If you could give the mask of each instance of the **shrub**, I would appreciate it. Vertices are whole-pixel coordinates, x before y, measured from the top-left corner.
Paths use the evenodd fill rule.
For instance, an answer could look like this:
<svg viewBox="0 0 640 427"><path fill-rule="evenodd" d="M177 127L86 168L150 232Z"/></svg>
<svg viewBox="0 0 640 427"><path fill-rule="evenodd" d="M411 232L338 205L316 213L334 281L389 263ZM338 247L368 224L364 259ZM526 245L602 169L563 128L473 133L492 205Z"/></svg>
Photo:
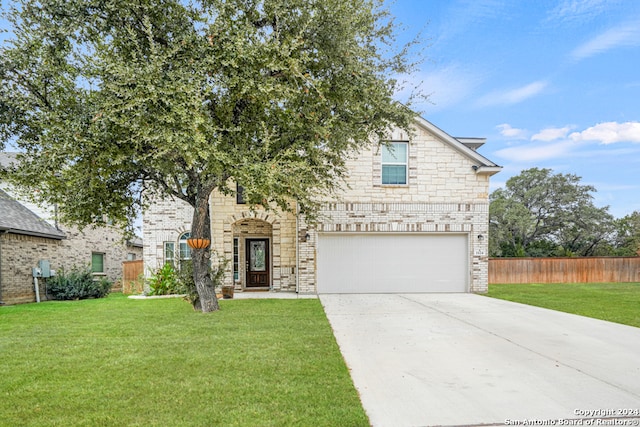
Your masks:
<svg viewBox="0 0 640 427"><path fill-rule="evenodd" d="M69 272L65 271L63 267L58 271L57 275L47 279L47 293L51 299L58 300L72 300L92 298L101 298L108 295L112 287L113 283L105 278L95 279L89 267L80 268L73 266Z"/></svg>
<svg viewBox="0 0 640 427"><path fill-rule="evenodd" d="M147 283L150 289L149 295L168 295L181 293L176 273L173 267L170 263L166 263L151 276L147 279Z"/></svg>

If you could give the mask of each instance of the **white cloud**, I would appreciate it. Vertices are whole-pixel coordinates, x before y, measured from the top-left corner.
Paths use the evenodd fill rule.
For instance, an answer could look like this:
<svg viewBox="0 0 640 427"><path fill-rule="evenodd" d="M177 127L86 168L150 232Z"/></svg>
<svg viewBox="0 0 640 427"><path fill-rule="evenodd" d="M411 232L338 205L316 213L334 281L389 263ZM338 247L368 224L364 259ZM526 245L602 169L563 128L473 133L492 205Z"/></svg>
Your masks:
<svg viewBox="0 0 640 427"><path fill-rule="evenodd" d="M610 29L579 46L571 53L571 57L576 60L581 60L618 47L640 46L640 21L635 21Z"/></svg>
<svg viewBox="0 0 640 427"><path fill-rule="evenodd" d="M513 139L527 139L527 134L526 130L522 129L516 128L511 127L511 125L504 123L495 127L500 130L500 134L505 137Z"/></svg>
<svg viewBox="0 0 640 427"><path fill-rule="evenodd" d="M526 163L537 162L545 160L556 159L567 156L575 146L575 142L565 140L559 142L548 144L542 144L536 143L532 144L528 144L505 148L497 151L493 154L499 157L505 159L510 162Z"/></svg>
<svg viewBox="0 0 640 427"><path fill-rule="evenodd" d="M571 128L567 126L560 128L550 128L544 129L537 133L532 136L530 140L537 141L535 140L542 141L551 141L566 138Z"/></svg>
<svg viewBox="0 0 640 427"><path fill-rule="evenodd" d="M510 105L519 103L527 99L537 95L547 87L548 83L545 81L536 81L524 86L504 92L494 92L484 96L479 100L477 104L482 107L497 105Z"/></svg>
<svg viewBox="0 0 640 427"><path fill-rule="evenodd" d="M511 5L510 0L459 0L446 3L448 7L443 20L443 24L437 29L438 39L435 43L441 43L469 32L469 28L485 25L489 25L496 20L502 22L509 19L509 14L508 10Z"/></svg>
<svg viewBox="0 0 640 427"><path fill-rule="evenodd" d="M563 0L553 9L549 12L547 20L566 23L571 22L584 22L589 21L604 12L611 4L611 0Z"/></svg>
<svg viewBox="0 0 640 427"><path fill-rule="evenodd" d="M597 141L603 144L610 144L618 142L629 142L640 143L640 122L627 122L623 123L611 122L607 122L598 124L581 132L574 132L568 136L574 141Z"/></svg>
<svg viewBox="0 0 640 427"><path fill-rule="evenodd" d="M600 159L604 156L617 156L636 157L627 151L613 150L585 150L589 142L599 142L603 144L611 144L617 142L631 142L640 143L640 122L628 122L624 123L606 122L586 129L582 131L569 134L571 127L567 126L560 128L549 128L543 129L531 137L531 142L504 148L492 153L497 157L504 159L509 162L518 163L532 163L565 158L573 158L580 157L594 159ZM506 124L497 127L508 131L512 130L510 126Z"/></svg>
<svg viewBox="0 0 640 427"><path fill-rule="evenodd" d="M425 94L429 95L428 102L421 103L417 99L414 107L417 109L427 110L430 112L438 111L457 104L468 98L470 94L481 81L482 77L465 70L455 64L451 64L441 68L398 78L399 81L406 80L408 87L419 87ZM402 91L394 96L401 100L405 100L409 95L408 91Z"/></svg>

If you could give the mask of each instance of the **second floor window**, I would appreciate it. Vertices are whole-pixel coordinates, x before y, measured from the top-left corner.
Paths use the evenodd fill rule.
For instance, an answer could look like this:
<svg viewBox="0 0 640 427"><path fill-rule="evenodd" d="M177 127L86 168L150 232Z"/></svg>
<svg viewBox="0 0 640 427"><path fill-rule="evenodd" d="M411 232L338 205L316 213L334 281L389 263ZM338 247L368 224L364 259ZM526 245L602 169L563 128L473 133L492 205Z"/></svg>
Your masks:
<svg viewBox="0 0 640 427"><path fill-rule="evenodd" d="M404 142L395 142L381 147L382 155L382 185L407 185L408 159L408 143Z"/></svg>
<svg viewBox="0 0 640 427"><path fill-rule="evenodd" d="M238 184L236 184L236 203L239 204L246 204L245 200L244 199L244 188Z"/></svg>

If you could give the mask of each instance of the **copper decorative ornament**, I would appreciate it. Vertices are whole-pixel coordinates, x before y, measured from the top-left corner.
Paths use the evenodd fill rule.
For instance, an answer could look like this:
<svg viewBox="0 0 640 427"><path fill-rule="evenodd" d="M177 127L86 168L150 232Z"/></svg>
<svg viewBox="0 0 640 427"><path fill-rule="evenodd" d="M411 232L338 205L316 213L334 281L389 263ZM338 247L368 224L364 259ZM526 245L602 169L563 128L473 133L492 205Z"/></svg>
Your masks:
<svg viewBox="0 0 640 427"><path fill-rule="evenodd" d="M210 239L196 238L188 238L187 241L188 246L192 248L193 249L204 249L208 247L210 243Z"/></svg>

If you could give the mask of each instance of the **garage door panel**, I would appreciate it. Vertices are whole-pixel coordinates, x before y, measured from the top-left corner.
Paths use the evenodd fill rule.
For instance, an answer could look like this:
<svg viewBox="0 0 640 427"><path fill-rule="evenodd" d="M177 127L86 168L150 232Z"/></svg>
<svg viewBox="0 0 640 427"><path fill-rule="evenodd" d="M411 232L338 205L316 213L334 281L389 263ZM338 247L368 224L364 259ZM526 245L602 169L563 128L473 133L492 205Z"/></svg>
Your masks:
<svg viewBox="0 0 640 427"><path fill-rule="evenodd" d="M466 235L439 235L395 234L320 234L318 244L318 293L361 293L466 292L468 285L468 249Z"/></svg>

